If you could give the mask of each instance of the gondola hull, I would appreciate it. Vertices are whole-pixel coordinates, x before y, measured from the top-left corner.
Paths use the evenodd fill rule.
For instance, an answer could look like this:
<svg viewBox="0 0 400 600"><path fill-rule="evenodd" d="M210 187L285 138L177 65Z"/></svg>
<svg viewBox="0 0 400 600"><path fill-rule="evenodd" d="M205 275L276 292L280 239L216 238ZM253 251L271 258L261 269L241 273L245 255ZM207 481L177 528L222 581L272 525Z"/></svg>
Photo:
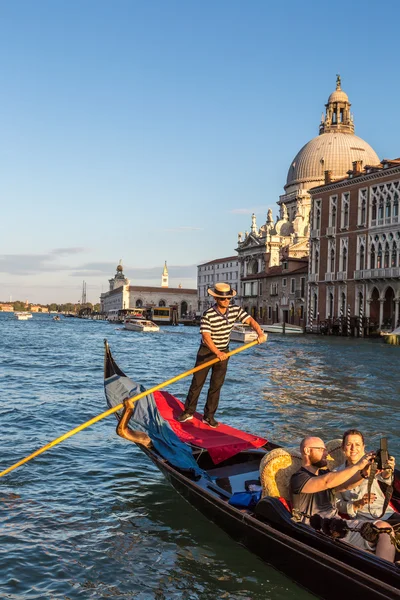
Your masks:
<svg viewBox="0 0 400 600"><path fill-rule="evenodd" d="M229 493L206 476L197 476L174 467L153 449L138 445L180 495L190 504L237 542L266 562L317 596L326 600L337 600L338 596L360 598L367 600L400 599L400 570L394 565L340 541L335 541L303 524L293 522L290 514L276 498L262 500L253 511L237 508L228 503ZM254 478L254 464L258 464L265 452L262 448L239 453L219 465L220 477L225 480L236 466L245 476L247 463L249 479ZM125 376L116 364L106 346L105 377ZM206 451L198 455L198 463L205 473L212 472L212 463Z"/></svg>

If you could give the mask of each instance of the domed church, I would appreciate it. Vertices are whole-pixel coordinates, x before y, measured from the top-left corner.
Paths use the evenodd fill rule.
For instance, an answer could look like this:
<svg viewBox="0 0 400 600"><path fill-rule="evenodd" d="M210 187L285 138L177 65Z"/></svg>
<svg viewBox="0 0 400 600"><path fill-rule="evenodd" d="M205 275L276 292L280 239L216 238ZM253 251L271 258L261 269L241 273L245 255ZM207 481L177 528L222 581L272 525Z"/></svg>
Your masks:
<svg viewBox="0 0 400 600"><path fill-rule="evenodd" d="M266 285L262 286L262 279L273 277L282 277L282 264L286 265L287 273L300 270L299 275L306 273L309 248L311 197L309 190L314 187L346 177L347 172L352 168L354 161L361 161L363 166L380 164L379 158L371 146L361 138L355 135L354 121L348 96L341 88L341 79L338 74L336 82L336 89L330 94L319 127L319 134L303 146L290 163L283 195L278 199L279 216L275 223L269 209L265 224L258 228L253 214L250 232L243 234L239 233L237 251L241 262L242 300L256 317L265 320L265 310L271 314L271 319L280 321L291 314L304 315L305 305L298 307L295 302L290 303L288 295L284 289L280 294L284 302L278 303L275 297L272 303L268 293L270 287ZM300 285L296 280L295 286Z"/></svg>

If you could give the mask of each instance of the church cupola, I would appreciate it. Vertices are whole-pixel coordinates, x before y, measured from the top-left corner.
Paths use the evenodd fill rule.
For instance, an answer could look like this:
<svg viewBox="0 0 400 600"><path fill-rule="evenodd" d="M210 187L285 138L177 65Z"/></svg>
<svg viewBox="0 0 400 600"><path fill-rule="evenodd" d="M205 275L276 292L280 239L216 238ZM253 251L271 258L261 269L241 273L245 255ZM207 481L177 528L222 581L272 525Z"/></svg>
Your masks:
<svg viewBox="0 0 400 600"><path fill-rule="evenodd" d="M337 132L354 134L354 125L353 118L350 112L350 103L347 95L341 88L341 80L340 75L337 75L336 85L336 89L329 97L326 105L326 114L322 116L319 132L319 134Z"/></svg>
<svg viewBox="0 0 400 600"><path fill-rule="evenodd" d="M168 286L168 272L166 260L165 262L162 275L161 286L167 288Z"/></svg>

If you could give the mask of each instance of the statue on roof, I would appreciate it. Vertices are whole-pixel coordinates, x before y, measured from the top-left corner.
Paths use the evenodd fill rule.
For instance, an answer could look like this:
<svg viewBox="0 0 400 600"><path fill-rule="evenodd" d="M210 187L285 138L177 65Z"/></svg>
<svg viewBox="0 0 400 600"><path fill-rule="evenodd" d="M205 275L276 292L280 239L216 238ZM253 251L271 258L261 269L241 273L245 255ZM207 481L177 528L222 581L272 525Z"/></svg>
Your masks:
<svg viewBox="0 0 400 600"><path fill-rule="evenodd" d="M251 233L253 234L257 234L257 232L256 217L254 213L252 214L252 218Z"/></svg>
<svg viewBox="0 0 400 600"><path fill-rule="evenodd" d="M336 90L340 90L341 88L341 79L340 74L337 74L336 77L337 78L336 81Z"/></svg>

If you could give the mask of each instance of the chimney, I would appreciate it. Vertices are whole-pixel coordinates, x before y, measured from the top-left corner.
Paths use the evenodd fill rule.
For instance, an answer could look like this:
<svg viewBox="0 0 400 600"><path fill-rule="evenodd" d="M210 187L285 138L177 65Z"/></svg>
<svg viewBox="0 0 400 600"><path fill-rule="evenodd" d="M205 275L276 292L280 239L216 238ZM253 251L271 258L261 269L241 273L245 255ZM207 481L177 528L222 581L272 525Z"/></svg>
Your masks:
<svg viewBox="0 0 400 600"><path fill-rule="evenodd" d="M353 168L353 175L357 175L361 174L362 170L362 162L361 160L357 160L352 162Z"/></svg>
<svg viewBox="0 0 400 600"><path fill-rule="evenodd" d="M324 170L325 180L325 185L326 185L332 182L332 170L326 170L325 172Z"/></svg>

